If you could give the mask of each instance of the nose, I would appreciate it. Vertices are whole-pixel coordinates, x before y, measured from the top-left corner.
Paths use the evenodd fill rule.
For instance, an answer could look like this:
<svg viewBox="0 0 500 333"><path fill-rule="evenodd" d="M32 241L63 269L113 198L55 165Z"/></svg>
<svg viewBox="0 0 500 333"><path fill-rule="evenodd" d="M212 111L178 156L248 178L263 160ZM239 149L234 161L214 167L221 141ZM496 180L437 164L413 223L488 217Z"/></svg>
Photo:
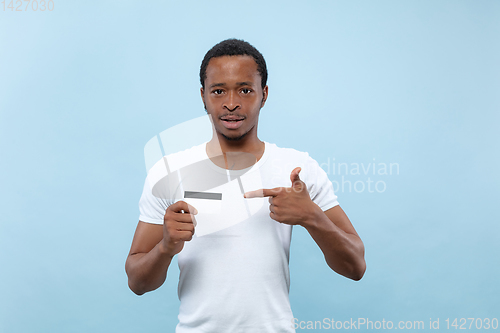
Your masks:
<svg viewBox="0 0 500 333"><path fill-rule="evenodd" d="M240 107L241 107L240 99L237 93L231 91L228 95L226 99L224 100L223 107L230 111L234 111Z"/></svg>

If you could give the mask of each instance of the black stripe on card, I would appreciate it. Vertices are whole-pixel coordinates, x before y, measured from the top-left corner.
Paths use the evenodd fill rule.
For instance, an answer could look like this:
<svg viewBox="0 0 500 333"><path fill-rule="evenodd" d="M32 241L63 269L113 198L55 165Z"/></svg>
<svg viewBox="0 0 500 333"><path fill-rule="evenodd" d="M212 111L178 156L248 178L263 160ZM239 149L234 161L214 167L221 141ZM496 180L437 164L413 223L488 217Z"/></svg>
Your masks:
<svg viewBox="0 0 500 333"><path fill-rule="evenodd" d="M184 198L194 198L198 199L217 200L222 200L222 193L201 192L189 191L185 191L184 194Z"/></svg>

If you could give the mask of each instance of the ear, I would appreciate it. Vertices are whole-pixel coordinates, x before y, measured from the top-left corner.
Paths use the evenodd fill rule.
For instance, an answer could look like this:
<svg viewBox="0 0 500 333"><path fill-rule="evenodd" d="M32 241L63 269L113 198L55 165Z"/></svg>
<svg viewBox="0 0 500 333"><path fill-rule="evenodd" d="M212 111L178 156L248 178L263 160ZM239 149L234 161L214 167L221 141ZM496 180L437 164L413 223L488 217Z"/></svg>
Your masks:
<svg viewBox="0 0 500 333"><path fill-rule="evenodd" d="M204 94L204 90L202 86L200 89L200 91L202 100L205 106Z"/></svg>
<svg viewBox="0 0 500 333"><path fill-rule="evenodd" d="M268 96L268 86L266 85L263 89L263 97L261 105L261 109L264 106Z"/></svg>

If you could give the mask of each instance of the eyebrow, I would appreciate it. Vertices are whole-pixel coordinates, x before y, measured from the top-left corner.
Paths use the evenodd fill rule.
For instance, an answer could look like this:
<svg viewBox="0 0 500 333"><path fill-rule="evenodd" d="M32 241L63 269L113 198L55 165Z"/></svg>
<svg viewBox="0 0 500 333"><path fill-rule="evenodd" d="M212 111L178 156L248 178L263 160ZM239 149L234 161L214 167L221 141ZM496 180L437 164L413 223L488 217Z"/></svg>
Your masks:
<svg viewBox="0 0 500 333"><path fill-rule="evenodd" d="M245 81L243 82L237 82L236 85L240 86L244 86L246 85L251 86L253 83L249 81ZM226 86L226 83L215 83L210 85L210 88L217 87Z"/></svg>

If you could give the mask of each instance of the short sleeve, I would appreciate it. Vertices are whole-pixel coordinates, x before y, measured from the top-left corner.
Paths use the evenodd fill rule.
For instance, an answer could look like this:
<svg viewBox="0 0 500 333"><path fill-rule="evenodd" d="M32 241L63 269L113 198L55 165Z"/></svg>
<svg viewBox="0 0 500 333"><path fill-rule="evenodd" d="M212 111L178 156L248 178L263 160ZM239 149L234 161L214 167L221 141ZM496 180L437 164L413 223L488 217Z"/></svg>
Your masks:
<svg viewBox="0 0 500 333"><path fill-rule="evenodd" d="M308 155L304 166L307 176L307 178L303 180L306 184L312 201L315 203L324 211L328 210L338 205L337 197L334 192L332 183L329 179L326 173L313 158Z"/></svg>
<svg viewBox="0 0 500 333"><path fill-rule="evenodd" d="M139 207L140 213L139 220L144 222L156 224L163 224L164 220L164 216L169 204L166 199L159 198L154 196L152 192L148 179L146 179L144 186L142 195L139 202Z"/></svg>

